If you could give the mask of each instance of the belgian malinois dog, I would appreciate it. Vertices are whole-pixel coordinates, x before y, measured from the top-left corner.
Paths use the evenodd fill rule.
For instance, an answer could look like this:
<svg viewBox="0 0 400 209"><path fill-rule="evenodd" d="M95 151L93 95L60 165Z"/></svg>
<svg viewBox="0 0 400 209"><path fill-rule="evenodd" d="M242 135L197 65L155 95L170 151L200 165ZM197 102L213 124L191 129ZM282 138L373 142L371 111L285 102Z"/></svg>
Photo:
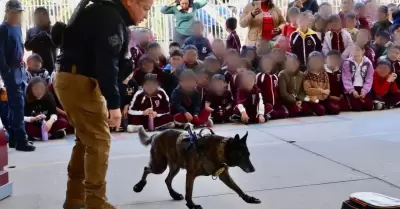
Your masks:
<svg viewBox="0 0 400 209"><path fill-rule="evenodd" d="M233 180L228 171L228 167L240 167L244 172L249 173L256 172L249 158L250 154L246 142L248 134L247 133L242 138L237 134L233 137L225 137L212 134L201 136L201 132L195 144L192 148L187 148L191 146L187 133L175 130L167 130L161 133L149 136L142 127L139 131L140 142L145 146L151 145L149 166L145 167L141 180L132 188L136 193L141 192L147 183L146 178L150 173L157 174L162 174L169 165L169 173L165 181L171 197L175 200L183 200L183 196L172 188L172 183L173 179L181 169L187 169L186 182L186 192L185 196L186 204L189 209L202 209L201 205L196 205L192 199L193 186L195 178L199 176L208 176L219 177L220 180L239 195L245 202L255 204L262 203L259 199L245 194Z"/></svg>

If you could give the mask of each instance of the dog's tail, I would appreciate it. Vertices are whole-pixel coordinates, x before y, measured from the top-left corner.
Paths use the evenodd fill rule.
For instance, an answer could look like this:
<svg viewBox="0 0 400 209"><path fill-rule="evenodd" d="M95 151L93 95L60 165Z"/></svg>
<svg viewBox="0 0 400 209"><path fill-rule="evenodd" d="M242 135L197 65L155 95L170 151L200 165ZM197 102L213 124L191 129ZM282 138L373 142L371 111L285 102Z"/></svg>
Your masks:
<svg viewBox="0 0 400 209"><path fill-rule="evenodd" d="M147 133L143 126L141 126L138 132L140 141L142 145L146 146L150 145L155 135L155 134L151 136Z"/></svg>

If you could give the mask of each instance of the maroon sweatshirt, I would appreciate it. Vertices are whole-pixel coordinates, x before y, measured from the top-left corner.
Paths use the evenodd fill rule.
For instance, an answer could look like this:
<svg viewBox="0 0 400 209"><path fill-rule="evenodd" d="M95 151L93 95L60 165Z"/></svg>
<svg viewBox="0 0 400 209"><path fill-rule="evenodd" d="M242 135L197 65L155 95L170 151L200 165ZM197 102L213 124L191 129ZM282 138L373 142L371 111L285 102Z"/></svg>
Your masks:
<svg viewBox="0 0 400 209"><path fill-rule="evenodd" d="M268 103L274 105L278 103L280 104L278 90L279 92L278 85L278 78L276 74L271 75L264 73L261 73L257 74L256 79L257 85L261 92L263 97L264 104Z"/></svg>
<svg viewBox="0 0 400 209"><path fill-rule="evenodd" d="M205 104L208 93L208 92L207 88L204 87L200 85L197 85L196 88L197 90L200 94L201 103L200 108L202 111L205 107Z"/></svg>
<svg viewBox="0 0 400 209"><path fill-rule="evenodd" d="M343 85L341 77L341 72L340 70L332 71L330 69L329 70L325 64L325 71L327 72L329 80L330 88L330 95L333 96L339 97L344 94L342 93L344 92Z"/></svg>
<svg viewBox="0 0 400 209"><path fill-rule="evenodd" d="M159 88L156 93L152 95L148 95L142 90L137 91L133 98L131 103L129 109L128 113L131 115L143 115L143 111L144 111L149 108L153 108L153 111L157 112L157 117L159 117L170 113L169 104L169 99L167 95L163 89Z"/></svg>
<svg viewBox="0 0 400 209"><path fill-rule="evenodd" d="M256 85L249 91L250 90L239 88L236 94L236 107L239 111L240 112L246 111L249 116L250 117L260 115L264 115L265 113L265 109L261 92L260 91L257 87Z"/></svg>

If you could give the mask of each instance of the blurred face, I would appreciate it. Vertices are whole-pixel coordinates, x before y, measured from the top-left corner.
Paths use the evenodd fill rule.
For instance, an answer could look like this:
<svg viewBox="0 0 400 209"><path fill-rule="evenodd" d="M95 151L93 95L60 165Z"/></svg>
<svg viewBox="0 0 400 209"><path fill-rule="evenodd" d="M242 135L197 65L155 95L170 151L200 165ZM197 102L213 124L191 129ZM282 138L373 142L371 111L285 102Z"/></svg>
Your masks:
<svg viewBox="0 0 400 209"><path fill-rule="evenodd" d="M396 48L390 48L390 50L388 52L388 56L389 60L394 61L399 61L400 59L400 50Z"/></svg>
<svg viewBox="0 0 400 209"><path fill-rule="evenodd" d="M212 72L217 72L220 68L221 67L219 61L215 60L209 60L205 62L206 67L207 71Z"/></svg>
<svg viewBox="0 0 400 209"><path fill-rule="evenodd" d="M158 60L161 55L161 48L155 47L157 48L152 48L148 49L146 53L154 59Z"/></svg>
<svg viewBox="0 0 400 209"><path fill-rule="evenodd" d="M257 40L256 44L256 48L257 54L261 56L262 55L263 55L267 54L270 49L270 47L267 41L261 40Z"/></svg>
<svg viewBox="0 0 400 209"><path fill-rule="evenodd" d="M288 15L288 16L290 23L294 24L294 28L295 27L297 26L297 19L299 15L297 14L292 14Z"/></svg>
<svg viewBox="0 0 400 209"><path fill-rule="evenodd" d="M242 84L242 85L245 89L250 90L254 87L255 83L255 77L249 75L245 75L244 77L243 75Z"/></svg>
<svg viewBox="0 0 400 209"><path fill-rule="evenodd" d="M46 26L48 26L49 22L49 17L43 12L38 12L34 17L35 24L36 24L43 27Z"/></svg>
<svg viewBox="0 0 400 209"><path fill-rule="evenodd" d="M187 10L189 7L189 0L180 0L179 6L180 5L181 6L183 10Z"/></svg>
<svg viewBox="0 0 400 209"><path fill-rule="evenodd" d="M221 80L214 80L211 85L211 87L215 93L220 94L222 94L225 90L227 85L226 82L225 82Z"/></svg>
<svg viewBox="0 0 400 209"><path fill-rule="evenodd" d="M151 81L147 81L149 82L145 82L143 85L143 88L146 93L146 94L150 95L154 94L157 90L158 89L158 85L157 82Z"/></svg>
<svg viewBox="0 0 400 209"><path fill-rule="evenodd" d="M238 67L240 59L240 57L236 54L230 54L226 56L225 60L227 64L228 68L228 70L234 70Z"/></svg>
<svg viewBox="0 0 400 209"><path fill-rule="evenodd" d="M212 49L214 53L218 56L222 56L220 57L224 56L225 52L226 52L226 48L223 42L215 41L212 44Z"/></svg>
<svg viewBox="0 0 400 209"><path fill-rule="evenodd" d="M364 53L363 51L359 46L355 45L352 47L352 56L357 59L363 58L362 57Z"/></svg>
<svg viewBox="0 0 400 209"><path fill-rule="evenodd" d="M198 35L199 36L203 34L203 28L202 24L198 23L196 24L194 24L192 30L192 31L194 35Z"/></svg>
<svg viewBox="0 0 400 209"><path fill-rule="evenodd" d="M197 51L195 50L187 50L184 55L184 61L189 64L193 64L197 62Z"/></svg>
<svg viewBox="0 0 400 209"><path fill-rule="evenodd" d="M174 57L170 57L170 62L171 66L175 69L182 65L183 63L183 58L179 56L172 56Z"/></svg>
<svg viewBox="0 0 400 209"><path fill-rule="evenodd" d="M364 45L368 43L369 41L369 34L365 33L367 32L361 31L357 33L356 39L357 43Z"/></svg>
<svg viewBox="0 0 400 209"><path fill-rule="evenodd" d="M277 43L281 49L285 50L289 47L289 43L287 39L284 37L280 37L279 39L278 37Z"/></svg>
<svg viewBox="0 0 400 209"><path fill-rule="evenodd" d="M318 32L324 31L325 27L324 29L324 23L322 19L315 21L315 27Z"/></svg>
<svg viewBox="0 0 400 209"><path fill-rule="evenodd" d="M368 3L365 6L365 8L367 15L374 15L378 8L377 4L375 4L377 3L373 1Z"/></svg>
<svg viewBox="0 0 400 209"><path fill-rule="evenodd" d="M394 42L398 43L400 40L400 27L396 29L393 33Z"/></svg>
<svg viewBox="0 0 400 209"><path fill-rule="evenodd" d="M236 70L237 74L241 74L245 73L248 69L244 66L239 66Z"/></svg>
<svg viewBox="0 0 400 209"><path fill-rule="evenodd" d="M299 28L305 30L303 29L307 29L310 23L310 21L308 17L306 16L299 16L297 23Z"/></svg>
<svg viewBox="0 0 400 209"><path fill-rule="evenodd" d="M286 58L285 65L285 71L287 71L293 73L298 71L299 67L299 63L297 59L292 58L288 58L287 60Z"/></svg>
<svg viewBox="0 0 400 209"><path fill-rule="evenodd" d="M181 79L180 84L183 89L184 90L188 92L191 92L195 90L197 84L195 79L184 79L186 80L182 80Z"/></svg>
<svg viewBox="0 0 400 209"><path fill-rule="evenodd" d="M147 73L151 73L154 69L154 63L150 61L144 61L142 64L142 71Z"/></svg>
<svg viewBox="0 0 400 209"><path fill-rule="evenodd" d="M346 21L346 27L349 28L355 28L356 26L356 21L357 23L356 19L347 18Z"/></svg>
<svg viewBox="0 0 400 209"><path fill-rule="evenodd" d="M132 21L133 21L134 25L138 25L140 23L145 19L147 19L148 13L153 5L154 1L155 0L122 0L122 3L126 9L127 9Z"/></svg>
<svg viewBox="0 0 400 209"><path fill-rule="evenodd" d="M325 5L319 8L319 12L318 12L323 18L327 18L328 16L332 15L332 7L328 5Z"/></svg>
<svg viewBox="0 0 400 209"><path fill-rule="evenodd" d="M276 49L272 51L271 54L271 55L274 60L271 60L278 63L283 62L285 58L283 50Z"/></svg>
<svg viewBox="0 0 400 209"><path fill-rule="evenodd" d="M139 40L139 44L142 48L146 48L150 41L150 34L147 32L144 32L140 33L138 38Z"/></svg>
<svg viewBox="0 0 400 209"><path fill-rule="evenodd" d="M38 83L32 86L32 93L35 98L39 99L43 97L46 91L46 87L44 83Z"/></svg>
<svg viewBox="0 0 400 209"><path fill-rule="evenodd" d="M379 76L384 77L386 77L391 71L390 67L386 65L382 64L380 65L378 65L376 69L377 72Z"/></svg>
<svg viewBox="0 0 400 209"><path fill-rule="evenodd" d="M360 8L356 10L356 12L357 16L362 17L364 17L366 12L366 11L365 7L361 8Z"/></svg>
<svg viewBox="0 0 400 209"><path fill-rule="evenodd" d="M261 65L262 68L261 69L263 73L265 73L270 74L272 71L273 67L275 64L273 58L268 57L264 57L266 58L263 58Z"/></svg>
<svg viewBox="0 0 400 209"><path fill-rule="evenodd" d="M32 60L31 59L28 63L28 66L29 70L40 70L42 67L42 63L38 61Z"/></svg>
<svg viewBox="0 0 400 209"><path fill-rule="evenodd" d="M341 58L340 56L332 55L333 56L328 56L327 59L327 64L329 67L333 67L336 68L340 66L341 62Z"/></svg>
<svg viewBox="0 0 400 209"><path fill-rule="evenodd" d="M342 0L341 6L341 10L344 12L348 12L352 10L354 5L354 2L351 0Z"/></svg>
<svg viewBox="0 0 400 209"><path fill-rule="evenodd" d="M253 61L256 57L256 55L255 51L251 50L248 50L245 55L245 58L249 60L249 61Z"/></svg>
<svg viewBox="0 0 400 209"><path fill-rule="evenodd" d="M21 24L22 14L22 12L10 12L10 11L6 13L7 19L7 23L11 25L17 25Z"/></svg>
<svg viewBox="0 0 400 209"><path fill-rule="evenodd" d="M388 14L382 12L378 12L377 15L379 21L384 21L388 19Z"/></svg>
<svg viewBox="0 0 400 209"><path fill-rule="evenodd" d="M384 46L389 40L381 36L377 36L379 37L375 37L375 41L376 45L380 46Z"/></svg>
<svg viewBox="0 0 400 209"><path fill-rule="evenodd" d="M308 62L309 69L314 72L322 72L324 68L323 69L324 65L324 61L321 57L315 56L313 57L311 57Z"/></svg>
<svg viewBox="0 0 400 209"><path fill-rule="evenodd" d="M339 21L334 21L336 22L331 22L329 25L329 26L331 30L335 30L336 31L341 29L341 22Z"/></svg>

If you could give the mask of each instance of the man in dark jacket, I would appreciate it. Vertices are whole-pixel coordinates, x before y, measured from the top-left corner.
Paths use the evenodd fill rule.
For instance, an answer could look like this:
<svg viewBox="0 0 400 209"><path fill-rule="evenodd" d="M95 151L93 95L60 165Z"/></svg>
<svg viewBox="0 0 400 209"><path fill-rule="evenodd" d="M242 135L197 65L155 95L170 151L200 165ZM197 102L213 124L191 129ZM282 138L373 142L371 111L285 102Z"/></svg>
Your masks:
<svg viewBox="0 0 400 209"><path fill-rule="evenodd" d="M53 44L50 35L51 28L49 16L47 9L40 7L35 10L34 14L34 18L36 26L28 30L26 35L25 48L27 51L31 51L36 54L40 55L43 61L42 67L48 71L50 75L53 71L55 67L56 53L56 48Z"/></svg>
<svg viewBox="0 0 400 209"><path fill-rule="evenodd" d="M129 32L127 27L138 24L145 19L153 4L153 0L102 0L96 1L89 5L89 1L83 0L67 25L60 23L55 24L52 31L53 42L61 47L61 55L59 62L60 66L56 73L54 87L61 103L67 113L69 120L75 129L77 140L72 152L71 158L68 168L68 179L66 197L64 209L84 208L89 209L114 209L116 208L107 202L106 191L106 177L111 141L110 128L117 128L121 125L120 95L118 85L118 80L127 78L123 74L132 72L132 67L126 67L126 63L131 62L128 49L129 41Z"/></svg>
<svg viewBox="0 0 400 209"><path fill-rule="evenodd" d="M34 151L35 147L28 142L24 125L24 94L26 86L26 72L24 68L24 62L23 60L24 52L22 40L21 23L21 15L23 10L21 3L15 0L11 0L6 3L6 20L0 26L0 73L6 87L11 116L11 125L9 145L10 148L16 148L16 150L25 151Z"/></svg>

